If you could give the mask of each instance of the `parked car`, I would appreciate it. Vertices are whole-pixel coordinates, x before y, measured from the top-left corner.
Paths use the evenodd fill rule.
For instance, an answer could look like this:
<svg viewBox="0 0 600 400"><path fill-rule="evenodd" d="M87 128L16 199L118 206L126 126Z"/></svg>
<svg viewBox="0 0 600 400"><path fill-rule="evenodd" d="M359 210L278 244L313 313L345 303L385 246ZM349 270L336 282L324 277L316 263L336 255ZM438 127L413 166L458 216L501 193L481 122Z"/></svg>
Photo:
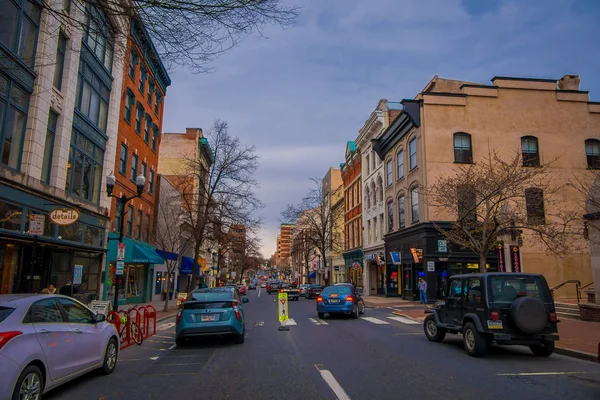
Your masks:
<svg viewBox="0 0 600 400"><path fill-rule="evenodd" d="M248 288L248 290L256 290L256 285L255 283L251 283Z"/></svg>
<svg viewBox="0 0 600 400"><path fill-rule="evenodd" d="M555 307L548 285L543 275L526 273L479 273L453 276L449 279L445 302L440 302L427 310L428 315L424 321L424 331L427 338L434 342L441 342L447 333L462 334L464 347L470 356L479 357L485 354L490 344L495 343L499 345L527 345L536 356L548 357L554 352L555 341L559 340Z"/></svg>
<svg viewBox="0 0 600 400"><path fill-rule="evenodd" d="M264 282L261 282L260 287L262 288L266 288L266 282L262 281Z"/></svg>
<svg viewBox="0 0 600 400"><path fill-rule="evenodd" d="M354 318L359 318L359 315L364 313L365 309L365 305L363 300L354 286L350 285L334 285L325 287L317 297L317 301L316 305L318 316L320 319L324 318L325 314L343 314L348 315Z"/></svg>
<svg viewBox="0 0 600 400"><path fill-rule="evenodd" d="M246 297L240 297L237 290L227 287L220 288L211 288L197 289L191 292L186 300L181 306L176 315L176 346L184 346L188 338L211 336L233 336L234 342L240 344L245 342L245 321L243 304L250 300Z"/></svg>
<svg viewBox="0 0 600 400"><path fill-rule="evenodd" d="M46 294L42 295L16 294L12 295L0 295L0 399L24 399L20 393L29 393L31 398L40 400L44 392L98 368L105 374L112 373L117 363L119 344L119 336L114 325L106 321L105 315L95 313L78 301L67 296Z"/></svg>
<svg viewBox="0 0 600 400"><path fill-rule="evenodd" d="M310 284L306 292L306 297L307 299L316 298L321 292L323 288L324 287L320 284Z"/></svg>
<svg viewBox="0 0 600 400"><path fill-rule="evenodd" d="M268 282L266 288L268 294L276 293L280 290L282 283L278 281L270 281L272 282Z"/></svg>
<svg viewBox="0 0 600 400"><path fill-rule="evenodd" d="M306 292L309 286L308 284L300 284L299 288L300 292L300 296L305 297L306 297Z"/></svg>
<svg viewBox="0 0 600 400"><path fill-rule="evenodd" d="M239 285L238 288L240 295L246 295L247 293L247 291L246 286L242 285Z"/></svg>

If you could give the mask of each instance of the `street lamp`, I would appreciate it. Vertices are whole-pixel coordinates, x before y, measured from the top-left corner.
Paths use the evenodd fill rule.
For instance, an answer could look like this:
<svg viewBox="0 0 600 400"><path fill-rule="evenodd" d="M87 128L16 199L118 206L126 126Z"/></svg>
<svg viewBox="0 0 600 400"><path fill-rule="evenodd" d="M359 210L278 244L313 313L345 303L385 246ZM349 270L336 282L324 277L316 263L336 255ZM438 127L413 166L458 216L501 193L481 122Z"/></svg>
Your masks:
<svg viewBox="0 0 600 400"><path fill-rule="evenodd" d="M108 197L114 197L116 200L118 205L117 210L120 219L119 228L119 236L118 240L119 244L123 243L123 233L125 210L126 204L131 200L142 195L145 188L146 178L142 175L137 176L135 181L137 189L137 194L133 196L127 197L125 193L119 196L112 195L116 182L116 178L112 172L106 179L106 191ZM115 289L113 305L113 310L118 312L119 278L123 275L117 275L115 269Z"/></svg>

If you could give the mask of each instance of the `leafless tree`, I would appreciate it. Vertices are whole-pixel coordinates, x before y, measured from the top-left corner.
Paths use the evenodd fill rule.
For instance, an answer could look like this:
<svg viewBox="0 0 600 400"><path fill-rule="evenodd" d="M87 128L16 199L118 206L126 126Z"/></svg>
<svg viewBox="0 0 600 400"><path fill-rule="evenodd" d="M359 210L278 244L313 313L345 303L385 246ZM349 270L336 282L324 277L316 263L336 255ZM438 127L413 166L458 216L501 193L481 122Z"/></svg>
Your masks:
<svg viewBox="0 0 600 400"><path fill-rule="evenodd" d="M156 210L156 228L153 239L159 249L163 251L162 255L167 269L166 288L168 293L171 287L171 276L179 266L184 255L188 250L192 242L186 219L186 213L183 207L183 203L181 195L175 186L164 177L160 177L158 189L159 193ZM168 311L169 299L167 295L164 306L164 311Z"/></svg>
<svg viewBox="0 0 600 400"><path fill-rule="evenodd" d="M233 256L236 274L238 281L241 284L245 274L248 270L252 269L256 270L262 259L260 252L261 240L256 236L254 235L249 238L248 236L244 242L243 249L239 249L240 251L233 253Z"/></svg>
<svg viewBox="0 0 600 400"><path fill-rule="evenodd" d="M580 197L580 206L579 210L582 215L590 215L595 222L600 216L600 172L597 170L587 170L574 174L569 183L570 186L574 188L576 192ZM596 223L586 223L582 232L585 238L597 244L600 243L600 224Z"/></svg>
<svg viewBox="0 0 600 400"><path fill-rule="evenodd" d="M567 184L557 183L551 167L557 160L552 160L539 166L523 166L523 159L520 152L508 158L500 157L495 150L491 150L488 156L472 164L459 165L453 174L441 178L428 187L419 188L430 208L430 213L446 215L452 222L449 230L435 224L439 231L446 239L462 248L471 250L479 255L481 272L485 272L487 255L498 243L499 236L512 232L523 232L533 239L537 239L547 250L557 255L563 255L577 249L582 227L582 218L579 211L566 209L560 197Z"/></svg>
<svg viewBox="0 0 600 400"><path fill-rule="evenodd" d="M262 36L265 28L271 25L278 25L283 28L291 26L296 20L299 14L299 6L287 5L285 0L103 0L71 1L69 11L60 4L68 1L40 0L40 6L65 24L84 31L89 29L88 19L78 17L77 11L82 11L91 6L102 10L111 23L112 35L128 37L129 23L115 23L115 21L127 21L132 18L139 18L143 23L160 57L167 68L178 67L188 68L197 73L211 72L210 63L217 57L236 46L251 34L256 33Z"/></svg>
<svg viewBox="0 0 600 400"><path fill-rule="evenodd" d="M310 272L310 262L314 257L313 252L315 248L312 240L308 240L308 236L311 234L309 230L304 227L297 224L294 228L293 233L293 238L290 251L291 257L297 264L302 266L301 270L303 276L306 276L308 282Z"/></svg>

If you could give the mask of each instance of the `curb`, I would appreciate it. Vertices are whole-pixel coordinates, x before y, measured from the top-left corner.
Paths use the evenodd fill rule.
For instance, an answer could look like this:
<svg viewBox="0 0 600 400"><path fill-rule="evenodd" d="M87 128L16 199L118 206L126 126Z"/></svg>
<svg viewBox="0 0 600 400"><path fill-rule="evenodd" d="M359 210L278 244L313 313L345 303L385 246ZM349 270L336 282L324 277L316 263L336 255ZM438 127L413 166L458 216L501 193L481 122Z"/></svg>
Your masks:
<svg viewBox="0 0 600 400"><path fill-rule="evenodd" d="M585 352L556 346L554 352L554 353L559 354L573 358L581 359L582 360L594 362L598 363L598 356L592 353Z"/></svg>
<svg viewBox="0 0 600 400"><path fill-rule="evenodd" d="M174 314L162 317L156 321L157 323L172 317L175 316L176 316L177 313L174 313Z"/></svg>

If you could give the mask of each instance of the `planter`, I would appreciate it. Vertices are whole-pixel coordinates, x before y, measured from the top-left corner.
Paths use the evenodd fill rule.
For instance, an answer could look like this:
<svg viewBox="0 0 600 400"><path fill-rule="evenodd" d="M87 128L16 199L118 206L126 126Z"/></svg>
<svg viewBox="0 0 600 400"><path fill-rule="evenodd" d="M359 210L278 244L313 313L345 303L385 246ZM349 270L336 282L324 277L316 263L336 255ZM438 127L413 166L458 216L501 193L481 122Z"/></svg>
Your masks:
<svg viewBox="0 0 600 400"><path fill-rule="evenodd" d="M587 295L588 303L594 304L596 303L595 294L595 289L593 288L591 289L589 289L586 291Z"/></svg>
<svg viewBox="0 0 600 400"><path fill-rule="evenodd" d="M579 304L580 314L580 320L585 321L600 322L600 305L596 304L588 304L583 303Z"/></svg>

